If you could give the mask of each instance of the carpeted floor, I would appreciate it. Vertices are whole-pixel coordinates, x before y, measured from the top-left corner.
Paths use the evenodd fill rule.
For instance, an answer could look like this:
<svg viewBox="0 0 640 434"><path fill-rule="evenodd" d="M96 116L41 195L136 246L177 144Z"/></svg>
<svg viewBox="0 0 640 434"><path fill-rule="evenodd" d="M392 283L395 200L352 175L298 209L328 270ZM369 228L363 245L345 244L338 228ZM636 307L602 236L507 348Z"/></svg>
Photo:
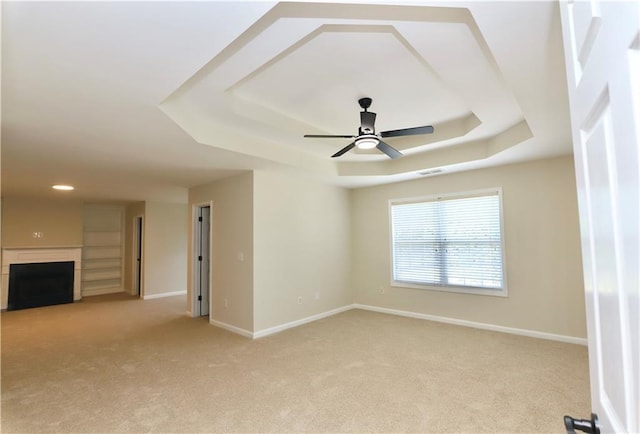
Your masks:
<svg viewBox="0 0 640 434"><path fill-rule="evenodd" d="M2 432L85 432L493 432L564 432L562 415L589 416L590 412L587 347L540 340L358 310L353 310L271 336L253 341L209 325L207 320L185 317L183 296L143 301L120 294L87 298L73 304L2 313Z"/></svg>

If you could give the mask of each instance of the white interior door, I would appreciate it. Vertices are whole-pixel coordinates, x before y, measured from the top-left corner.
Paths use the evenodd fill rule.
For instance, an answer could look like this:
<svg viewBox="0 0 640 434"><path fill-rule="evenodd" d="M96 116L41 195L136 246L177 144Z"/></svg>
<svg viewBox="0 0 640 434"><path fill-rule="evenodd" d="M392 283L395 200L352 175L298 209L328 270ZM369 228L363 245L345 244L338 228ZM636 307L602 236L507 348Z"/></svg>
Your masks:
<svg viewBox="0 0 640 434"><path fill-rule="evenodd" d="M195 316L204 316L209 315L210 307L210 210L210 206L198 206L196 210L194 223L195 227L194 237L195 253L195 258L194 265L195 271L194 275L195 289L194 294Z"/></svg>
<svg viewBox="0 0 640 434"><path fill-rule="evenodd" d="M560 5L565 49L579 205L587 316L592 409L598 415L601 432L631 433L640 431L640 282L639 277L640 211L640 1L562 1Z"/></svg>
<svg viewBox="0 0 640 434"><path fill-rule="evenodd" d="M142 247L143 227L143 216L136 216L134 219L134 283L133 287L134 295L141 297L142 295L142 255L143 251Z"/></svg>
<svg viewBox="0 0 640 434"><path fill-rule="evenodd" d="M201 300L200 303L200 312L201 316L209 315L210 291L210 211L210 207L206 206L201 208L202 225L201 230L201 247L200 252L202 259L200 262L200 280L201 278L200 287Z"/></svg>

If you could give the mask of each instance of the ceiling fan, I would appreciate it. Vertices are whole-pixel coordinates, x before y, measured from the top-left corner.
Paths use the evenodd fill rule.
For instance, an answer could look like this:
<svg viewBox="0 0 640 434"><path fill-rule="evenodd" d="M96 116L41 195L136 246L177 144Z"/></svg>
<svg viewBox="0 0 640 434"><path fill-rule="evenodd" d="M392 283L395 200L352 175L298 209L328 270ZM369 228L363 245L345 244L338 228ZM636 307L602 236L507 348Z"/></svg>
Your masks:
<svg viewBox="0 0 640 434"><path fill-rule="evenodd" d="M376 134L374 126L376 117L376 113L367 111L371 104L373 99L365 97L358 100L359 105L363 110L360 114L361 124L358 130L358 135L304 135L305 138L350 138L355 140L331 156L332 158L339 157L355 147L362 149L371 149L376 148L393 159L403 156L400 152L388 144L381 140L381 138L389 138L401 136L428 134L435 132L433 126L425 126L386 131Z"/></svg>

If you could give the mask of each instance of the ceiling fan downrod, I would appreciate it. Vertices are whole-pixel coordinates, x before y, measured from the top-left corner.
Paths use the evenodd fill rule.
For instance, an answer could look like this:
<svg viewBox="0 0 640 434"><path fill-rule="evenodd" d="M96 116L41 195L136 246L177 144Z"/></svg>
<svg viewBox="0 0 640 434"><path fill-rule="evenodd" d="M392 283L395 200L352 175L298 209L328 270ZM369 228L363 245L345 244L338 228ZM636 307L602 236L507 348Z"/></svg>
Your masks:
<svg viewBox="0 0 640 434"><path fill-rule="evenodd" d="M366 111L370 107L372 103L372 99L367 97L365 97L358 100L360 107Z"/></svg>

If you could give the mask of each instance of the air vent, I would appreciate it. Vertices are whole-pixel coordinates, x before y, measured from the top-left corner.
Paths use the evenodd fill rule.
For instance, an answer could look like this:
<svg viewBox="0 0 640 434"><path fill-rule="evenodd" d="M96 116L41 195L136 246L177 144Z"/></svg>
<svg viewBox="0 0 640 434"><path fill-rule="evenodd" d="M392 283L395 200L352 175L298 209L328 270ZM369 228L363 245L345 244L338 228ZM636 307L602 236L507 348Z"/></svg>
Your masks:
<svg viewBox="0 0 640 434"><path fill-rule="evenodd" d="M443 170L439 168L435 169L431 169L418 172L419 175L424 176L432 175L443 172Z"/></svg>

